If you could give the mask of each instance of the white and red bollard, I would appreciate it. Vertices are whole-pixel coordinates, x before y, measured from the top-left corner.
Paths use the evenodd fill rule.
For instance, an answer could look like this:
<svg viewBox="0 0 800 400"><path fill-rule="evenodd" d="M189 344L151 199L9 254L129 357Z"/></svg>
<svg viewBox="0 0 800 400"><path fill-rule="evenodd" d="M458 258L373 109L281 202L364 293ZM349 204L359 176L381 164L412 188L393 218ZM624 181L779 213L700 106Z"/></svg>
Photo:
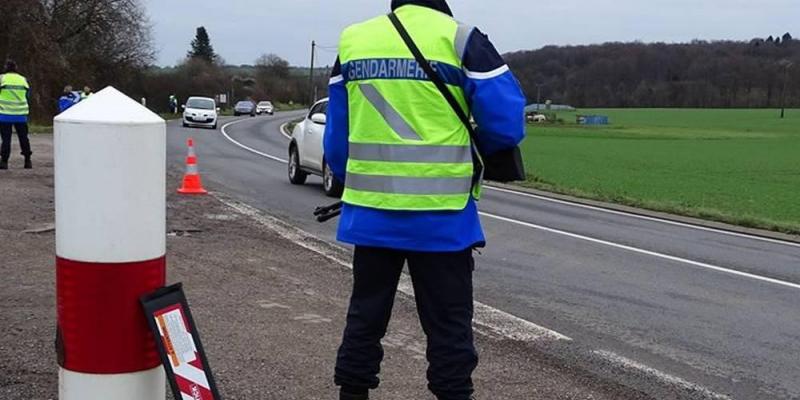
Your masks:
<svg viewBox="0 0 800 400"><path fill-rule="evenodd" d="M55 164L57 301L59 377L59 400L165 400L165 377L156 347L139 302L140 296L164 286L166 271L166 125L163 119L111 87L97 93L55 118Z"/></svg>

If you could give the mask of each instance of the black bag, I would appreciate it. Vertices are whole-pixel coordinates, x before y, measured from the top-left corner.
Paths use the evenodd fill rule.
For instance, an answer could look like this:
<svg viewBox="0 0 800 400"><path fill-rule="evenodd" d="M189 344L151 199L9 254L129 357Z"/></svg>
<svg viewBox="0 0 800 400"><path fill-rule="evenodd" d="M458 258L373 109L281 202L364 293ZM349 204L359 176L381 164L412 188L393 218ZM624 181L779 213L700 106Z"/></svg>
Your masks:
<svg viewBox="0 0 800 400"><path fill-rule="evenodd" d="M526 176L521 152L518 146L513 148L505 150L483 157L478 154L474 154L475 164L475 179L476 183L482 178L499 182L509 182L525 180ZM469 118L447 87L440 75L433 69L431 65L421 52L395 13L390 13L388 16L420 66L436 86L467 129L474 145L472 151L477 152L478 136Z"/></svg>

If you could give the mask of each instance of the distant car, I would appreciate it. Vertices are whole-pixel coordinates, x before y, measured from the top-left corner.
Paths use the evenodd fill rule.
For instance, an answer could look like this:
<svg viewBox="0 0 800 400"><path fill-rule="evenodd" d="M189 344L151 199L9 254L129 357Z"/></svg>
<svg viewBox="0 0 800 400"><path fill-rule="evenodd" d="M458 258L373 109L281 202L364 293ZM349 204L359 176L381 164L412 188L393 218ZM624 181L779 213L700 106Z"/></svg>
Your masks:
<svg viewBox="0 0 800 400"><path fill-rule="evenodd" d="M205 97L190 97L183 107L183 127L205 127L217 130L218 110L214 99Z"/></svg>
<svg viewBox="0 0 800 400"><path fill-rule="evenodd" d="M273 104L269 101L262 101L258 103L257 108L257 114L261 114L274 115L275 108L274 108Z"/></svg>
<svg viewBox="0 0 800 400"><path fill-rule="evenodd" d="M323 147L323 141L327 116L328 98L316 102L304 119L295 126L289 148L289 155L288 172L290 183L297 185L305 184L308 175L317 175L323 177L323 187L326 194L330 197L341 197L344 190L344 184L335 178L325 159Z"/></svg>
<svg viewBox="0 0 800 400"><path fill-rule="evenodd" d="M546 116L542 114L541 114L532 113L528 114L527 119L528 123L543 123L547 122L547 118Z"/></svg>
<svg viewBox="0 0 800 400"><path fill-rule="evenodd" d="M240 101L235 105L234 110L234 116L246 115L250 115L252 117L256 117L256 105L251 101Z"/></svg>

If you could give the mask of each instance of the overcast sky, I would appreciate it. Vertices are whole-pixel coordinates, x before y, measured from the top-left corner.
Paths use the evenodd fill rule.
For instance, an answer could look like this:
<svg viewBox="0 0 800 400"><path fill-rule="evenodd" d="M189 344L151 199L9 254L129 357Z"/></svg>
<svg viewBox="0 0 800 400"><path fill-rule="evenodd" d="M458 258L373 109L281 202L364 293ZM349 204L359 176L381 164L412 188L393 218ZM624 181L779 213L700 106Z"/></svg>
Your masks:
<svg viewBox="0 0 800 400"><path fill-rule="evenodd" d="M587 44L615 41L645 41L684 42L696 39L712 40L723 39L746 40L789 32L800 38L800 0L552 0L546 1L524 0L449 0L451 7L459 20L479 27L487 33L501 52L539 48L546 45ZM390 0L143 0L151 19L159 65L174 65L185 55L197 26L206 26L216 50L230 64L252 64L261 53L276 53L295 65L309 65L311 39L323 46L318 53L319 65L333 64L339 32L347 25L384 13L388 10Z"/></svg>

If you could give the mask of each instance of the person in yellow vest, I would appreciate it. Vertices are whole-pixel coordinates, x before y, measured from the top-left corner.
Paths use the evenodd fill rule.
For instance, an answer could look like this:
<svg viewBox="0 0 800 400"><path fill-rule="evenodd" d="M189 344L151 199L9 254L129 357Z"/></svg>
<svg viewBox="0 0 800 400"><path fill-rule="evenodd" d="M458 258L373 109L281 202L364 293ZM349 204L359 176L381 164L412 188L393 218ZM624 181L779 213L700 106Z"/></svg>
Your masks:
<svg viewBox="0 0 800 400"><path fill-rule="evenodd" d="M355 246L353 265L354 282L346 326L335 367L335 382L340 388L340 400L365 400L379 384L378 374L383 356L381 340L386 333L399 280L404 266L408 264L422 326L427 338L428 388L440 400L469 400L474 392L471 376L478 363L472 332L474 249L486 245L476 204L481 192L480 156L515 148L523 139L525 97L513 73L487 37L474 27L457 22L445 0L393 0L390 7L439 77L439 83L456 98L447 100L411 51L391 19L385 15L347 28L341 36L338 59L334 67L329 88L328 121L324 138L325 160L336 178L345 185L338 240ZM471 114L478 126L475 141L454 106L460 106L464 114Z"/></svg>
<svg viewBox="0 0 800 400"><path fill-rule="evenodd" d="M0 147L0 170L7 170L11 150L12 128L16 130L23 156L25 156L24 169L32 169L32 153L28 135L28 124L30 89L27 79L18 73L16 63L10 60L5 63L4 74L0 76L0 136L2 140Z"/></svg>
<svg viewBox="0 0 800 400"><path fill-rule="evenodd" d="M80 100L82 101L86 99L92 95L93 94L92 89L88 86L84 86L83 90L80 94Z"/></svg>

